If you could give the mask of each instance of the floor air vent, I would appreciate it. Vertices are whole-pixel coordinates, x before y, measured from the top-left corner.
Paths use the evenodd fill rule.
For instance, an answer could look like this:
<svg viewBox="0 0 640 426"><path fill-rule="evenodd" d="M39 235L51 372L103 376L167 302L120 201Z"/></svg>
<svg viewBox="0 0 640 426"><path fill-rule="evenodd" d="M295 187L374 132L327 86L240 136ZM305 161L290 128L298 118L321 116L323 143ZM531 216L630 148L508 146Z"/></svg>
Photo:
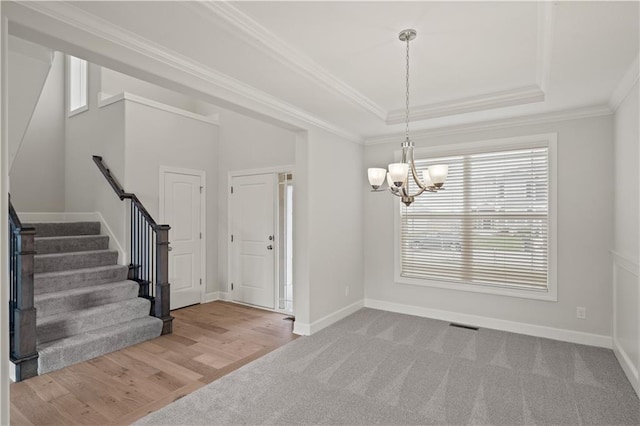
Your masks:
<svg viewBox="0 0 640 426"><path fill-rule="evenodd" d="M450 323L449 326L454 327L466 329L476 331L480 329L477 327L455 323Z"/></svg>

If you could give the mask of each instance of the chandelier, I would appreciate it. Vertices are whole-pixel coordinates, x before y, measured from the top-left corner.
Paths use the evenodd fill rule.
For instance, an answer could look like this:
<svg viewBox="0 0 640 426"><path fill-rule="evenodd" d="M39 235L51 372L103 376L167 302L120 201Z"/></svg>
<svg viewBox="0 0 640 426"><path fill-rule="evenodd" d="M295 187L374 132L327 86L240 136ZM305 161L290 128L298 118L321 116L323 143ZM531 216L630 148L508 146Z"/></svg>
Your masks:
<svg viewBox="0 0 640 426"><path fill-rule="evenodd" d="M406 71L405 138L401 145L402 149L401 162L389 164L388 170L381 168L368 168L368 178L373 192L380 192L384 191L383 185L386 180L389 191L394 195L400 197L402 202L407 206L411 205L417 196L425 192L436 192L442 188L448 173L448 165L433 165L423 171L421 180L416 170L413 150L414 146L409 136L409 42L416 38L417 32L411 28L399 32L399 39L406 43ZM411 195L409 191L409 172L417 187L417 191Z"/></svg>

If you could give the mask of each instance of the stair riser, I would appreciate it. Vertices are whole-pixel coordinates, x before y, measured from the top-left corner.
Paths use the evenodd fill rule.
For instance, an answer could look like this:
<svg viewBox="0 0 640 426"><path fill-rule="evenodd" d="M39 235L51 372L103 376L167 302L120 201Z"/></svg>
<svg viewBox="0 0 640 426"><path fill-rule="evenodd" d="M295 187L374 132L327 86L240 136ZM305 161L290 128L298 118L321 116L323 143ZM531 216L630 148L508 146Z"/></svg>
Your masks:
<svg viewBox="0 0 640 426"><path fill-rule="evenodd" d="M25 226L31 226L35 228L37 237L69 236L74 235L95 235L100 234L100 222L71 222L67 223L37 223L25 224Z"/></svg>
<svg viewBox="0 0 640 426"><path fill-rule="evenodd" d="M92 271L87 271L81 270L68 274L52 276L44 276L36 274L34 278L35 294L40 294L66 290L111 282L123 281L127 279L128 269L125 265L117 268L110 268L106 270Z"/></svg>
<svg viewBox="0 0 640 426"><path fill-rule="evenodd" d="M49 297L43 300L35 300L37 318L42 318L51 315L78 310L135 298L138 296L139 284L130 282L125 284L119 284L97 290L92 292L53 298Z"/></svg>
<svg viewBox="0 0 640 426"><path fill-rule="evenodd" d="M42 324L37 324L37 343L40 344L88 332L113 325L122 323L150 315L150 303L147 299L137 298L131 301L123 302L114 307L105 308L87 316L72 312L62 318Z"/></svg>
<svg viewBox="0 0 640 426"><path fill-rule="evenodd" d="M78 254L72 253L64 255L50 257L37 255L35 257L35 272L37 273L79 269L111 265L117 264L118 252L96 252L94 253L86 253Z"/></svg>
<svg viewBox="0 0 640 426"><path fill-rule="evenodd" d="M143 320L138 320L129 327L116 333L102 333L98 331L90 333L83 339L52 347L39 348L38 371L40 375L77 363L91 359L160 336L163 322L155 318L148 317Z"/></svg>
<svg viewBox="0 0 640 426"><path fill-rule="evenodd" d="M109 236L90 236L92 237L71 238L49 239L40 239L36 238L35 245L37 254L40 255L44 254L61 253L108 249L109 243Z"/></svg>

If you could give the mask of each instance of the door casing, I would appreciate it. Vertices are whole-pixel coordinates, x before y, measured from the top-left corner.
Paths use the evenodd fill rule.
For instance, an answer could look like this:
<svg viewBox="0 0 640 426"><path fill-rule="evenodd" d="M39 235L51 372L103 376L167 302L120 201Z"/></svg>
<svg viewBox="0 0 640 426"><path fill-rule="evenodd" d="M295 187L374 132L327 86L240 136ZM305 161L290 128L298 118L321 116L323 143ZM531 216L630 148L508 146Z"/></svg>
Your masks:
<svg viewBox="0 0 640 426"><path fill-rule="evenodd" d="M227 181L227 264L227 297L222 298L233 301L233 297L231 295L232 254L233 250L231 240L232 220L231 216L232 212L232 202L230 189L232 185L232 178L260 174L275 174L276 183L276 190L274 194L277 198L277 173L290 173L295 175L295 166L291 165L283 165L263 168L239 170L228 172ZM277 312L285 312L277 309L278 303L278 291L277 287L280 270L278 259L279 247L279 241L276 242L274 261L274 286L276 287L274 293L274 309L259 307L261 309ZM279 235L279 224L277 212L277 199L274 205L274 235ZM295 306L295 281L293 286L294 308ZM294 210L295 208L295 194L294 196ZM234 302L242 304L244 303L235 301ZM291 314L289 311L285 313Z"/></svg>

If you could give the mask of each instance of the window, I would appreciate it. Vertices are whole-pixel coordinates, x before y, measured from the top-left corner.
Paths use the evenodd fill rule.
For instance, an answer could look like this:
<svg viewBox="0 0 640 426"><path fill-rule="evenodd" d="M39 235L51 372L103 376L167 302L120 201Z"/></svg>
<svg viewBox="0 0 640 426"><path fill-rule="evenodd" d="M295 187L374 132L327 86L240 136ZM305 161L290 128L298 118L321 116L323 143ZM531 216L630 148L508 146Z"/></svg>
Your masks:
<svg viewBox="0 0 640 426"><path fill-rule="evenodd" d="M72 56L68 56L68 92L69 114L71 116L84 111L88 110L87 95L87 61Z"/></svg>
<svg viewBox="0 0 640 426"><path fill-rule="evenodd" d="M429 160L416 160L416 169L424 170L433 164L449 164L449 174L443 191L418 197L409 208L401 204L399 219L399 282L555 300L554 236L552 232L555 207L553 196L554 176L551 165L554 164L555 134L466 145L437 153L416 151L416 158L425 157Z"/></svg>

